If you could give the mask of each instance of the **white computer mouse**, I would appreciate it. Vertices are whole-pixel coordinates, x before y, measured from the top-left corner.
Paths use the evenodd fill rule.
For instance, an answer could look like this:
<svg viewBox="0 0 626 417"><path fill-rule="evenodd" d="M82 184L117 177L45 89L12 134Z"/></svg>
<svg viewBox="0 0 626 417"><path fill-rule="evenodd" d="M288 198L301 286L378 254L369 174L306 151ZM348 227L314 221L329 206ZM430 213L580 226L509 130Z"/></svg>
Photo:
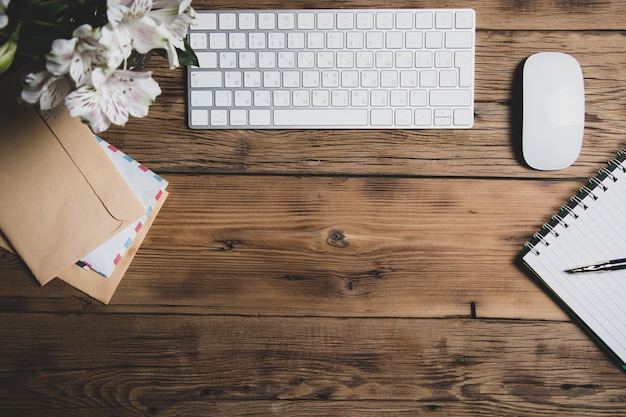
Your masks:
<svg viewBox="0 0 626 417"><path fill-rule="evenodd" d="M540 170L556 170L566 168L575 162L580 153L583 140L585 109L584 81L581 67L577 60L570 55L558 52L542 52L530 56L524 64L523 73L522 153L525 161L530 167Z"/></svg>

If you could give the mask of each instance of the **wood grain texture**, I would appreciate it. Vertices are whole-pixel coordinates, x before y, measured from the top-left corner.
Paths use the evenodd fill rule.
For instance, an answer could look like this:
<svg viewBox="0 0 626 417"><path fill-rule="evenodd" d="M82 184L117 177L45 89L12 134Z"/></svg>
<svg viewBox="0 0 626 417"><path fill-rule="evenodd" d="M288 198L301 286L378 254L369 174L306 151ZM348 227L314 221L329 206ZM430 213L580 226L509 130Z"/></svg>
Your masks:
<svg viewBox="0 0 626 417"><path fill-rule="evenodd" d="M626 3L618 0L547 0L461 1L441 0L437 7L474 7L477 13L476 88L475 126L472 130L382 131L191 131L185 125L185 69L169 70L165 61L154 57L150 66L163 91L145 119L133 119L123 128L112 128L100 136L169 180L170 195L108 307L56 279L41 288L17 256L0 251L0 415L62 417L159 416L403 417L408 416L626 416L626 376L515 261L525 241L626 143L626 54L624 44ZM525 167L520 154L521 65L529 55L548 49L574 54L583 67L586 91L586 129L582 154L574 166L558 172L538 172ZM383 7L373 0L193 1L195 8L360 8ZM390 1L384 7L433 7L433 1Z"/></svg>
<svg viewBox="0 0 626 417"><path fill-rule="evenodd" d="M564 413L574 416L617 415L623 411L623 373L607 362L595 346L572 323L496 322L477 320L409 320L387 319L253 318L176 315L26 315L2 314L4 337L0 367L13 371L0 373L0 400L14 415L34 415L60 409L73 416L125 415L303 415L338 414L359 415L402 415L406 413L449 415L465 413L484 415L558 415ZM35 358L29 352L7 350L16 345L28 345L39 353ZM14 397L12 386L17 383L24 388L17 401ZM603 403L600 407L590 403L590 398Z"/></svg>
<svg viewBox="0 0 626 417"><path fill-rule="evenodd" d="M169 199L155 222L114 299L114 306L106 306L104 311L150 305L151 309L169 311L194 308L206 313L284 315L426 317L469 316L499 318L564 319L562 311L547 300L542 290L516 265L516 257L525 242L582 183L571 181L521 181L468 179L356 178L269 176L198 176L170 175ZM16 289L0 286L0 297L4 310L34 308L9 302ZM33 293L31 284L23 288L24 296ZM73 303L66 308L81 310L81 305Z"/></svg>

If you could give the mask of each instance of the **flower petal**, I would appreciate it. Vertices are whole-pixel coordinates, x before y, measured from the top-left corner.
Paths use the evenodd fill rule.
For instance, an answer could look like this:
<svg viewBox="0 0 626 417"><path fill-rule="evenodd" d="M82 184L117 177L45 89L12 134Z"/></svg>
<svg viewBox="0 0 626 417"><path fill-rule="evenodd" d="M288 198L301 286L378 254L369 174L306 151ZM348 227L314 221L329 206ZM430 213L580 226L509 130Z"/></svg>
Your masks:
<svg viewBox="0 0 626 417"><path fill-rule="evenodd" d="M40 108L43 110L50 110L55 108L63 103L65 98L73 89L73 87L69 79L65 76L53 76L46 84L42 92L40 100Z"/></svg>
<svg viewBox="0 0 626 417"><path fill-rule="evenodd" d="M46 55L46 69L55 75L60 75L67 74L74 56L76 47L78 40L76 37L71 39L57 39L52 42L51 52Z"/></svg>
<svg viewBox="0 0 626 417"><path fill-rule="evenodd" d="M132 39L128 31L119 29L109 23L102 27L100 42L112 55L121 57L120 63L132 53Z"/></svg>
<svg viewBox="0 0 626 417"><path fill-rule="evenodd" d="M47 71L39 71L41 72L27 74L23 82L23 88L21 94L21 98L27 103L34 104L38 103L42 93L44 86L51 76L51 74Z"/></svg>
<svg viewBox="0 0 626 417"><path fill-rule="evenodd" d="M125 25L132 39L132 46L140 53L146 53L154 49L164 48L167 43L168 39L168 33L163 26L158 25L151 17L143 17Z"/></svg>
<svg viewBox="0 0 626 417"><path fill-rule="evenodd" d="M149 106L161 92L157 82L152 79L151 73L117 70L108 75L100 68L96 68L93 73L94 87L83 87L69 94L66 100L66 104L73 116L77 116L90 125L95 132L100 132L107 129L110 124L124 125L127 121L129 116L142 117L147 115Z"/></svg>
<svg viewBox="0 0 626 417"><path fill-rule="evenodd" d="M110 125L110 121L101 110L99 105L100 99L100 92L90 87L81 87L68 95L65 101L66 105L70 111L70 115L74 117L79 117L84 122L88 124L95 133L100 133L106 130Z"/></svg>
<svg viewBox="0 0 626 417"><path fill-rule="evenodd" d="M119 70L113 73L107 82L107 87L118 92L125 107L130 115L137 117L145 117L148 113L148 107L153 104L157 96L161 94L161 90L158 84L152 77L151 72L139 72Z"/></svg>
<svg viewBox="0 0 626 417"><path fill-rule="evenodd" d="M9 0L0 0L0 29L1 29L7 26L9 21L8 17L6 13L7 7L8 9Z"/></svg>

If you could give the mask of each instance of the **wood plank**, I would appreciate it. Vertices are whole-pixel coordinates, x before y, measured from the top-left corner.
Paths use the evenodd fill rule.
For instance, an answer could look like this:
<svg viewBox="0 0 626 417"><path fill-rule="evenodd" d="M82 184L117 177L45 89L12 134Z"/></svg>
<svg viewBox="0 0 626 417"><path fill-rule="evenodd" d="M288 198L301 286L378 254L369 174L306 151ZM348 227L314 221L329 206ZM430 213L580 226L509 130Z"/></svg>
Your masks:
<svg viewBox="0 0 626 417"><path fill-rule="evenodd" d="M564 314L514 261L526 240L583 184L575 181L529 181L429 178L359 178L252 176L192 176L170 175L169 197L106 311L198 312L216 314L327 316L425 317L469 316L499 318L566 319ZM14 258L5 254L0 260L0 304L2 311L53 311L59 309L86 311L101 308L59 283L39 288Z"/></svg>
<svg viewBox="0 0 626 417"><path fill-rule="evenodd" d="M113 128L102 136L130 155L159 172L228 173L263 173L309 175L362 175L523 177L562 178L589 177L621 148L626 147L622 109L626 94L626 56L623 52L623 34L619 32L514 32L481 31L477 34L475 127L470 130L387 130L357 131L294 130L248 131L237 130L219 131L191 130L186 127L185 104L185 75L183 70L169 71L164 61L156 57L154 64L155 75L163 90L147 119L133 119L123 128ZM541 172L527 168L521 157L521 120L520 67L526 58L536 52L555 49L573 54L581 61L586 81L586 129L582 153L575 165L563 171ZM158 132L146 128L147 124L168 127Z"/></svg>
<svg viewBox="0 0 626 417"><path fill-rule="evenodd" d="M53 415L96 416L112 408L116 415L269 415L285 409L285 415L297 415L298 410L318 410L313 415L359 402L367 415L389 409L390 415L406 415L407 411L435 412L439 415L472 413L482 415L558 415L581 416L624 415L625 374L606 359L585 335L571 323L477 320L334 319L271 317L218 317L195 315L92 314L76 315L50 314L0 314L0 326L3 341L0 362L0 403L8 415L30 416L52 409ZM305 401L301 409L292 401Z"/></svg>
<svg viewBox="0 0 626 417"><path fill-rule="evenodd" d="M208 9L242 9L327 8L463 8L471 7L476 10L478 27L488 29L511 30L543 30L547 29L564 30L623 29L623 17L626 12L626 6L623 2L615 1L587 0L565 1L561 0L527 1L506 0L495 3L491 1L483 0L469 2L458 0L439 0L435 3L429 2L417 2L409 0L391 0L383 3L373 0L320 0L313 2L305 0L291 0L287 3L279 0L250 0L228 1L194 0L193 5L197 10Z"/></svg>

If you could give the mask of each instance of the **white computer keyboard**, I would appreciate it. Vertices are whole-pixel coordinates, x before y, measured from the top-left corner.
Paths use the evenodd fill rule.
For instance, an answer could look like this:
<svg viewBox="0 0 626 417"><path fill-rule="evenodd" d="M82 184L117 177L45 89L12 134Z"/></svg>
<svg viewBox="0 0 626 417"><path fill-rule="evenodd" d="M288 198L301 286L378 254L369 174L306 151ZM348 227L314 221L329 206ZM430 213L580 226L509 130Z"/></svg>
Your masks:
<svg viewBox="0 0 626 417"><path fill-rule="evenodd" d="M258 10L198 11L197 18L190 28L188 38L199 59L199 67L188 67L188 125L195 129L275 129L298 128L335 129L381 129L470 128L473 124L474 97L475 13L473 9L397 9L311 10Z"/></svg>

